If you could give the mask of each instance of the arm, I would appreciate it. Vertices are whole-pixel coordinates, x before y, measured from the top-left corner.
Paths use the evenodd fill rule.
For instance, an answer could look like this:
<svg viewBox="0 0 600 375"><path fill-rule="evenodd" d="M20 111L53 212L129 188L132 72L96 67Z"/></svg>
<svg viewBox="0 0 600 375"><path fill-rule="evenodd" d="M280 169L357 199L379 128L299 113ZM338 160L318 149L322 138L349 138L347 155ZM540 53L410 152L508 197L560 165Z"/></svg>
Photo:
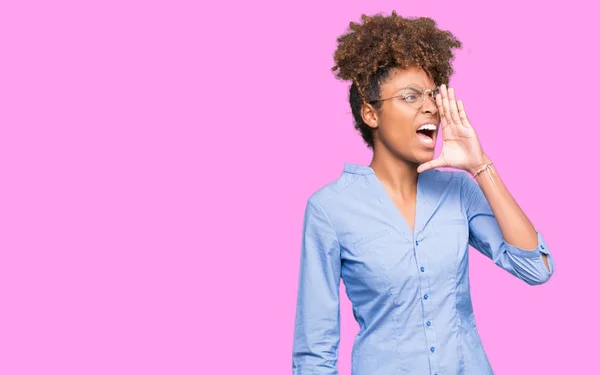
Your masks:
<svg viewBox="0 0 600 375"><path fill-rule="evenodd" d="M490 167L482 173L478 174L475 181L463 173L461 200L469 221L469 244L492 259L495 263L530 284L541 284L548 280L554 271L554 265L542 236L531 224L507 190L494 168ZM443 83L440 87L440 94L436 95L437 112L440 117L443 137L442 152L438 158L424 163L417 168L419 172L438 167L453 167L465 170L472 174L489 160L483 151L477 135L468 118L462 101L456 99L454 90Z"/></svg>
<svg viewBox="0 0 600 375"><path fill-rule="evenodd" d="M296 311L293 350L293 375L300 375L307 374L314 375L337 375L338 348L340 335L339 287L341 266L339 245L336 234L327 216L320 206L309 199L305 213L301 254L298 293Z"/></svg>
<svg viewBox="0 0 600 375"><path fill-rule="evenodd" d="M497 264L531 285L542 284L550 278L554 271L553 263L548 249L542 236L534 227L513 198L500 178L496 169L492 166L477 175L474 180L465 175L463 183L463 201L465 205L470 229L470 244L475 248L489 257ZM483 156L484 164L490 163L489 157ZM473 175L478 168L474 168L467 171Z"/></svg>

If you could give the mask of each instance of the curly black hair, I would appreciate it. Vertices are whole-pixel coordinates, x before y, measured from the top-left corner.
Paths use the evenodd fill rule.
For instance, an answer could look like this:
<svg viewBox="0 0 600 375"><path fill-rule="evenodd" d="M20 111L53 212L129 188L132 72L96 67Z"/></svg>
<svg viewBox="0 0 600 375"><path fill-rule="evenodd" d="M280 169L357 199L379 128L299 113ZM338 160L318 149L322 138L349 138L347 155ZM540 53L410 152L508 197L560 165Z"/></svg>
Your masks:
<svg viewBox="0 0 600 375"><path fill-rule="evenodd" d="M396 68L420 67L432 78L436 85L447 84L454 71L451 64L454 59L453 48L461 48L462 44L451 32L438 29L435 20L425 17L413 17L403 18L393 11L390 17L377 14L372 16L362 15L362 24L350 22L348 32L337 39L338 45L334 55L335 66L331 69L339 80L351 81L349 100L355 122L355 127L361 134L368 147L373 149L373 138L372 129L363 122L361 114L362 105L380 98L380 88ZM381 102L372 104L378 111L381 107Z"/></svg>

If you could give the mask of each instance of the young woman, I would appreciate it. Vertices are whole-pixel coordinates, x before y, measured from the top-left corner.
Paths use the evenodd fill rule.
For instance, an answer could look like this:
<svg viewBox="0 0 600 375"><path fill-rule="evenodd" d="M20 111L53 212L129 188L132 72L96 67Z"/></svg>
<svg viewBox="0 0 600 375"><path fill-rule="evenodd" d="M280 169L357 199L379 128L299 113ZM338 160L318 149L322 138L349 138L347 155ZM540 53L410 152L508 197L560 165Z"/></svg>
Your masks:
<svg viewBox="0 0 600 375"><path fill-rule="evenodd" d="M335 57L337 77L351 82L350 102L357 129L374 154L369 166L346 164L340 177L317 191L309 198L305 213L293 352L293 374L337 374L338 346L340 338L339 284L343 279L360 331L355 339L352 354L352 375L449 374L485 375L493 374L475 326L468 280L468 245L472 246L513 275L532 285L545 283L553 273L553 262L543 238L519 207L501 180L499 173L483 150L462 103L447 85L452 72L453 49L462 45L451 33L437 29L434 21L428 18L403 18L393 12L391 16L362 16L362 24L351 23L349 32L339 38ZM438 135L443 137L441 155L434 159L434 148ZM453 167L456 171L440 170L436 167Z"/></svg>

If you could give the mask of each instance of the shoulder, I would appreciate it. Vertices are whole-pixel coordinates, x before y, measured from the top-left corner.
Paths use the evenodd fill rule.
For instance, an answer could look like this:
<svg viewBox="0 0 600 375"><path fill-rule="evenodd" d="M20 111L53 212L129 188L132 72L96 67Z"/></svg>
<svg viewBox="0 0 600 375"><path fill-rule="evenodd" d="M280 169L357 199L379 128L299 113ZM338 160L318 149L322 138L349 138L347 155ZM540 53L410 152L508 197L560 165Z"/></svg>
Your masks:
<svg viewBox="0 0 600 375"><path fill-rule="evenodd" d="M468 173L464 171L460 170L452 170L432 169L422 173L425 180L430 183L434 185L444 186L455 189L460 190L466 179L468 179Z"/></svg>
<svg viewBox="0 0 600 375"><path fill-rule="evenodd" d="M476 199L481 195L481 191L477 182L472 178L468 172L456 169L450 169L446 170L434 169L422 173L429 173L425 178L424 186L431 194L441 196L448 200L456 200L462 203Z"/></svg>
<svg viewBox="0 0 600 375"><path fill-rule="evenodd" d="M343 197L352 186L361 176L356 175L346 174L345 173L337 178L325 183L311 193L308 199L308 204L312 204L324 208L333 202Z"/></svg>

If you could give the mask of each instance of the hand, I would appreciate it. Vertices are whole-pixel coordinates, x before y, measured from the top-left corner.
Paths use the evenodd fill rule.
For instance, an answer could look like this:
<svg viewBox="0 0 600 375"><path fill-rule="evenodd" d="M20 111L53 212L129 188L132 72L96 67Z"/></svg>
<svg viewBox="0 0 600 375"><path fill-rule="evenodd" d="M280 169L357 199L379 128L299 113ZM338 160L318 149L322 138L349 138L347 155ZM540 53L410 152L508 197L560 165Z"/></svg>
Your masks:
<svg viewBox="0 0 600 375"><path fill-rule="evenodd" d="M443 84L440 89L440 93L436 97L436 102L440 116L443 140L441 153L438 158L422 164L418 167L417 171L421 173L429 169L440 167L450 167L465 170L472 174L475 173L476 169L489 161L483 151L478 138L466 115L462 101L456 101L453 87L448 89Z"/></svg>

